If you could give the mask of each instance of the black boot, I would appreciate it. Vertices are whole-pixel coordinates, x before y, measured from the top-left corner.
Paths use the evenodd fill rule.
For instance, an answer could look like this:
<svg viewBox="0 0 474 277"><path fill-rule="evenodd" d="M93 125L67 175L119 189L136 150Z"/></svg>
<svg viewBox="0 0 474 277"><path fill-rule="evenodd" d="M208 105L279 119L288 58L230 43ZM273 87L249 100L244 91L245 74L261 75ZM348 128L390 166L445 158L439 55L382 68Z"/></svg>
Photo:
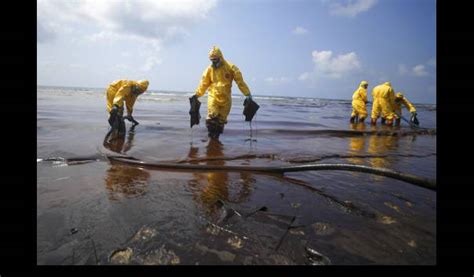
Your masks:
<svg viewBox="0 0 474 277"><path fill-rule="evenodd" d="M219 134L218 123L218 119L216 118L206 119L206 124L208 131L208 135L210 138L214 138L216 139L218 138L220 133Z"/></svg>

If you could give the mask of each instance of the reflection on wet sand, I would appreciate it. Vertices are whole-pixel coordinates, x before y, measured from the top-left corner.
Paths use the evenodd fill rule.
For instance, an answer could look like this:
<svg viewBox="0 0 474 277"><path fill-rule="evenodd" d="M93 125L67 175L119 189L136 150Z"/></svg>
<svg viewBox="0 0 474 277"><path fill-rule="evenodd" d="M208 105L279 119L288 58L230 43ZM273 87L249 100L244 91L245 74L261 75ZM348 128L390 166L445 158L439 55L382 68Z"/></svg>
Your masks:
<svg viewBox="0 0 474 277"><path fill-rule="evenodd" d="M195 195L194 199L199 203L203 205L205 210L209 215L213 215L219 207L216 203L221 200L225 202L230 202L239 203L247 200L251 193L250 186L255 181L251 173L245 172L240 172L240 179L234 180L229 176L229 172L225 172L213 171L215 172L201 173L193 173L195 179L190 182L190 186L197 186L196 192L199 195ZM224 145L217 140L211 139L206 148L206 158L224 157ZM188 154L188 158L193 159L197 158L199 148L191 147ZM225 165L225 160L213 160L205 162L208 165ZM235 189L237 194L232 193Z"/></svg>
<svg viewBox="0 0 474 277"><path fill-rule="evenodd" d="M365 136L353 136L349 138L349 154L354 155L359 155L364 153L365 142L366 138ZM350 126L351 130L364 131L366 126L363 122L361 123L354 123L350 124ZM364 162L363 159L359 158L349 158L348 160L352 163L361 165L365 163Z"/></svg>
<svg viewBox="0 0 474 277"><path fill-rule="evenodd" d="M368 146L367 153L373 155L381 155L388 154L395 151L398 147L399 136L370 136L368 142ZM390 157L375 157L369 159L369 164L374 167L390 168L393 161ZM376 178L380 179L383 177L377 176Z"/></svg>
<svg viewBox="0 0 474 277"><path fill-rule="evenodd" d="M150 176L149 172L143 169L129 166L117 165L112 164L107 171L107 174L104 179L106 188L109 193L109 200L118 200L123 197L130 198L137 197L145 194L147 190L147 183ZM135 133L134 131L134 127L131 127L129 131L126 140L125 138L126 134L108 133L104 139L103 146L112 151L121 154L128 152L132 147Z"/></svg>
<svg viewBox="0 0 474 277"><path fill-rule="evenodd" d="M370 135L368 139L366 136L355 136L349 138L349 154L356 156L363 156L367 154L371 156L375 156L368 159L368 164L373 167L390 168L393 161L391 157L376 157L379 156L384 156L396 151L398 147L399 136L382 135L383 136L374 135ZM366 125L362 123L357 123L353 124L350 124L350 129L355 130L362 131L366 130ZM364 165L367 159L355 157L352 157L347 159L354 164ZM383 177L374 175L371 177L377 180L383 179ZM382 126L382 128L392 130L398 128ZM376 130L377 126L370 126L371 130ZM365 148L366 140L368 145L366 151Z"/></svg>

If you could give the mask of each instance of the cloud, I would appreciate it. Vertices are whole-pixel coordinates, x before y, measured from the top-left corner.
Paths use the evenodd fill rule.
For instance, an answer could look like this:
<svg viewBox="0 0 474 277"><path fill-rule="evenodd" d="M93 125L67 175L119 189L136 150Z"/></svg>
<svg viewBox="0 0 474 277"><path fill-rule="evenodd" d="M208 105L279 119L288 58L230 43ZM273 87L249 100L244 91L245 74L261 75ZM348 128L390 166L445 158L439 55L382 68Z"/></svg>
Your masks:
<svg viewBox="0 0 474 277"><path fill-rule="evenodd" d="M419 64L415 66L410 69L408 69L406 65L402 64L398 64L398 71L400 75L406 75L416 77L421 77L428 76L429 74L425 65L421 64ZM435 67L436 65L435 61L433 59L427 62L428 65Z"/></svg>
<svg viewBox="0 0 474 277"><path fill-rule="evenodd" d="M297 26L292 32L293 34L298 35L303 35L309 32L308 31L308 30L300 26Z"/></svg>
<svg viewBox="0 0 474 277"><path fill-rule="evenodd" d="M289 82L293 81L293 78L289 77L286 77L282 76L284 77L268 77L264 79L265 82L271 85L280 85L289 83Z"/></svg>
<svg viewBox="0 0 474 277"><path fill-rule="evenodd" d="M155 66L161 64L162 60L160 58L153 56L151 56L147 58L144 64L140 69L141 71L148 72L152 70Z"/></svg>
<svg viewBox="0 0 474 277"><path fill-rule="evenodd" d="M164 45L188 35L190 29L199 22L207 18L208 14L217 6L217 0L139 0L82 0L78 1L62 0L37 0L37 42L42 44L51 42L66 35L77 43L82 42L94 46L98 43L103 43L119 45L135 45L135 50L127 50L139 52L142 61L135 60L134 68L141 72L149 72L162 62L160 56ZM132 66L131 61L128 66Z"/></svg>
<svg viewBox="0 0 474 277"><path fill-rule="evenodd" d="M354 17L363 12L367 11L376 5L377 0L346 0L342 2L341 1L335 2L323 1L324 5L325 4L329 3L330 13L332 15L350 17Z"/></svg>
<svg viewBox="0 0 474 277"><path fill-rule="evenodd" d="M346 54L341 54L337 56L333 57L332 51L316 51L316 50L312 52L312 58L314 65L314 73L318 76L333 78L339 78L346 74L359 69L360 67L360 62L355 52L351 52ZM307 77L304 72L299 78L300 80L309 78Z"/></svg>
<svg viewBox="0 0 474 277"><path fill-rule="evenodd" d="M428 74L428 72L426 72L425 66L420 64L421 65L415 65L417 66L413 67L412 72L414 76L420 77L427 76Z"/></svg>
<svg viewBox="0 0 474 277"><path fill-rule="evenodd" d="M107 38L112 36L121 37L139 37L143 39L158 41L167 41L187 34L187 30L200 21L206 18L208 13L216 6L217 0L184 0L180 1L168 0L143 0L139 1L127 0L115 1L97 0L66 1L62 0L38 0L37 10L38 34L38 42L45 42L54 37L53 32L60 36L60 30L54 30L47 26L60 25L73 25L83 27L93 27L98 30L99 34L109 34L109 36L98 35L94 39Z"/></svg>

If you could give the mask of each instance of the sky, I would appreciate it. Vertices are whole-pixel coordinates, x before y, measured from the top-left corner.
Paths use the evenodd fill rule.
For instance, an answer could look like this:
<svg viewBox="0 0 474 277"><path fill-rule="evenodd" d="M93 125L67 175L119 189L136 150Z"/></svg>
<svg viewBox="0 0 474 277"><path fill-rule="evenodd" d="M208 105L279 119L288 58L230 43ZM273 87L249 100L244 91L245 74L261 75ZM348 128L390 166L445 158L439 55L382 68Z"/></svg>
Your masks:
<svg viewBox="0 0 474 277"><path fill-rule="evenodd" d="M105 88L116 79L150 80L149 90L194 92L209 61L208 54L213 45L220 47L225 59L238 66L253 95L350 99L362 80L369 81L369 93L374 86L387 81L391 82L395 92L402 92L411 102L436 104L436 0L221 0L37 0L37 85ZM234 82L232 94L240 94Z"/></svg>

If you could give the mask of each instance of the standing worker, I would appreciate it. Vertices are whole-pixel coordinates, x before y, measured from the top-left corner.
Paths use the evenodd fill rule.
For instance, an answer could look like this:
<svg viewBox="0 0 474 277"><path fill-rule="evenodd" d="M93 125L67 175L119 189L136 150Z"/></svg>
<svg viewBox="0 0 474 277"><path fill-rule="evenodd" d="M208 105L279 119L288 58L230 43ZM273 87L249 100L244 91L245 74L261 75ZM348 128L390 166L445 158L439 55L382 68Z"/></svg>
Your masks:
<svg viewBox="0 0 474 277"><path fill-rule="evenodd" d="M410 121L411 122L416 125L419 125L419 122L417 118L416 108L414 106L401 92L399 92L395 95L395 99L394 110L396 114L399 118L397 118L395 122L395 126L399 126L400 125L400 121L402 114L402 104L408 109L411 114Z"/></svg>
<svg viewBox="0 0 474 277"><path fill-rule="evenodd" d="M124 118L132 122L134 126L139 124L132 116L134 104L138 96L147 90L149 83L147 80L134 81L128 80L118 80L111 83L108 88L106 93L107 101L107 110L110 115L108 120L113 130L117 130L120 132L125 132L125 127ZM126 103L127 112L127 116L123 118L124 102Z"/></svg>
<svg viewBox="0 0 474 277"><path fill-rule="evenodd" d="M227 122L227 118L232 105L231 90L233 79L237 84L240 91L245 95L247 100L251 100L251 94L247 85L243 79L242 74L237 66L226 60L225 60L221 51L217 46L213 46L209 53L209 58L212 64L204 70L201 81L192 98L197 98L203 96L207 90L209 90L208 105L208 112L206 120L206 124L208 131L208 136L217 140L222 132L223 134L224 126Z"/></svg>
<svg viewBox="0 0 474 277"><path fill-rule="evenodd" d="M367 94L368 82L366 81L362 81L359 86L359 87L354 93L352 97L352 108L353 108L350 120L351 123L364 122L364 121L367 116L366 104L367 102Z"/></svg>
<svg viewBox="0 0 474 277"><path fill-rule="evenodd" d="M373 98L373 103L371 115L371 124L376 126L376 122L379 117L383 118L382 119L382 124L385 124L391 127L394 119L398 119L394 112L394 106L395 98L394 91L392 87L390 82L386 82L373 88L372 94Z"/></svg>

